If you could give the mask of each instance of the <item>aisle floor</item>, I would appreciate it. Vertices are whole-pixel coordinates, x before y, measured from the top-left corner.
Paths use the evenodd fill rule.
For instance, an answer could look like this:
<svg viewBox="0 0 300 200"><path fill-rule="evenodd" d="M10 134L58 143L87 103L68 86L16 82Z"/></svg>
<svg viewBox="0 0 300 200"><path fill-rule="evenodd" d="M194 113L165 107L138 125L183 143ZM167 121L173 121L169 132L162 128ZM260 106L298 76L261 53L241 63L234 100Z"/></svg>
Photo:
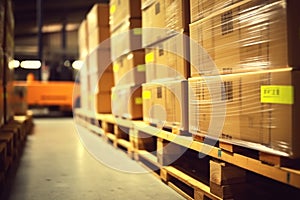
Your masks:
<svg viewBox="0 0 300 200"><path fill-rule="evenodd" d="M11 191L10 200L55 200L66 199L70 200L81 199L96 200L127 199L158 199L162 200L166 199L183 199L182 197L163 183L151 173L130 173L114 169L106 164L100 162L86 149L82 143L82 135L80 138L72 118L66 119L34 119L35 127L32 135L29 135L19 167ZM123 152L114 148L97 136L84 131L80 131L85 137L94 142L106 152L108 156L113 156L118 161L140 171L141 165L132 160Z"/></svg>

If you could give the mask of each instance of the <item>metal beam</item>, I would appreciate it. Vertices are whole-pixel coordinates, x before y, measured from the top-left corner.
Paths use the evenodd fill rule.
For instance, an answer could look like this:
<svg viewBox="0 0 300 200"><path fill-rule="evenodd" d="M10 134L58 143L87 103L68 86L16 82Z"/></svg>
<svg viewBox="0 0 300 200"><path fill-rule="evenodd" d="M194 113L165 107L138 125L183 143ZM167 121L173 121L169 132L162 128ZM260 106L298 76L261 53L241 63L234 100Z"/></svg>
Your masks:
<svg viewBox="0 0 300 200"><path fill-rule="evenodd" d="M43 32L42 34L43 18L42 12L43 4L43 0L37 0L37 5L36 3L37 9L37 19L38 35L38 58L42 63L43 59ZM41 80L41 73L40 73L39 72L38 80ZM41 69L40 71L41 72Z"/></svg>

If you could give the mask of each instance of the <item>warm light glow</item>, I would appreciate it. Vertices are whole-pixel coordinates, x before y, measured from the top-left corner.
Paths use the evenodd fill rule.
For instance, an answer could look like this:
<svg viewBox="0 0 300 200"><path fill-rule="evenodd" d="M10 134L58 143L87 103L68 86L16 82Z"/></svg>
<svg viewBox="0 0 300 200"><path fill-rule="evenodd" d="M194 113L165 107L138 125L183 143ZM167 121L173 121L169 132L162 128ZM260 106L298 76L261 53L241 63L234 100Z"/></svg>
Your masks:
<svg viewBox="0 0 300 200"><path fill-rule="evenodd" d="M127 57L128 61L129 60L133 58L133 54L131 52Z"/></svg>
<svg viewBox="0 0 300 200"><path fill-rule="evenodd" d="M20 66L20 62L17 60L11 60L9 63L9 67L10 69L17 68Z"/></svg>
<svg viewBox="0 0 300 200"><path fill-rule="evenodd" d="M72 63L72 67L77 70L80 70L83 64L83 61L77 60Z"/></svg>
<svg viewBox="0 0 300 200"><path fill-rule="evenodd" d="M38 60L24 60L26 61L22 61L20 66L25 69L39 69L41 66L41 62Z"/></svg>

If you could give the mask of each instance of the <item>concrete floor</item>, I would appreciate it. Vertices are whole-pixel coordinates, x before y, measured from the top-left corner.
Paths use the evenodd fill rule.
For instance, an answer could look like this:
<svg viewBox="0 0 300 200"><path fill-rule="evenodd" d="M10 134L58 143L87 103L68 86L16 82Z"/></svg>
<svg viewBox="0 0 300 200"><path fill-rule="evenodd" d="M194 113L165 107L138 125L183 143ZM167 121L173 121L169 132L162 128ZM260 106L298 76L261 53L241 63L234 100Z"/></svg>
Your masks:
<svg viewBox="0 0 300 200"><path fill-rule="evenodd" d="M29 136L14 182L11 192L10 200L58 200L65 199L70 200L85 199L92 200L129 199L158 199L162 200L177 199L183 199L181 196L164 184L150 173L133 173L121 172L101 163L85 149L76 131L73 119L34 119L35 126L33 134ZM113 155L124 164L128 164L137 169L142 168L139 164L129 158L124 152L116 150L111 145L106 143L100 138L87 132L82 134L94 141L107 151L107 155Z"/></svg>

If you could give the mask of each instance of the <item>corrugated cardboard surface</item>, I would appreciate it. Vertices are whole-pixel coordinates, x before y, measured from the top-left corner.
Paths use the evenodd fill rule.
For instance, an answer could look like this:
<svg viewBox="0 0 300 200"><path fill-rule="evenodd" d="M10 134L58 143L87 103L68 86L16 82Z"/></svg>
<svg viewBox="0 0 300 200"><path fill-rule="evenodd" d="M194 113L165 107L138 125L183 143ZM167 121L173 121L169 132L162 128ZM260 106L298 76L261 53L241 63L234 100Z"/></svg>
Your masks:
<svg viewBox="0 0 300 200"><path fill-rule="evenodd" d="M141 44L141 40L142 34L141 29L142 23L141 19L129 19L123 21L121 25L112 32L111 33L111 56L113 61L123 55L127 54L132 51L142 49Z"/></svg>
<svg viewBox="0 0 300 200"><path fill-rule="evenodd" d="M114 31L124 20L125 19L133 18L138 19L136 18L141 18L141 1L131 0L121 0L123 1L117 0L111 0L110 3L110 25L111 31Z"/></svg>
<svg viewBox="0 0 300 200"><path fill-rule="evenodd" d="M184 43L184 37L179 36L175 36L168 39L162 41L151 46L146 49L146 63L149 64L146 68L146 79L148 83L154 80L165 79L167 78L172 79L184 79L189 77L190 73L190 67L187 56L186 51L186 46Z"/></svg>
<svg viewBox="0 0 300 200"><path fill-rule="evenodd" d="M272 70L226 75L221 76L223 83L232 81L233 85L232 90L233 100L236 100L236 104L232 104L227 98L226 103L226 113L222 136L229 140L234 139L262 144L285 153L292 157L300 157L300 149L297 143L299 139L297 124L299 109L299 103L298 99L299 95L299 78L300 74L298 71L294 71L290 68L284 69ZM210 113L207 108L210 101L206 102L205 100L200 99L200 95L197 95L189 99L190 110L198 109L189 117L198 119L200 121L190 120L191 133L197 133L197 124L200 125L198 132L202 132L206 130L211 118L203 116L206 111ZM261 86L271 86L280 87L293 85L293 95L283 98L289 98L295 102L292 104L275 102L263 103L261 97ZM200 78L191 78L189 81L189 86L196 94L201 94L201 83L199 83ZM236 113L234 119L232 113ZM207 95L202 96L207 99ZM192 104L197 100L197 104Z"/></svg>
<svg viewBox="0 0 300 200"><path fill-rule="evenodd" d="M192 0L190 1L191 19L191 23L206 17L213 13L233 4L242 0Z"/></svg>
<svg viewBox="0 0 300 200"><path fill-rule="evenodd" d="M82 60L83 59L88 55L88 49L89 51L88 44L88 36L87 21L85 20L83 20L80 25L78 31L78 40L79 52L79 56Z"/></svg>
<svg viewBox="0 0 300 200"><path fill-rule="evenodd" d="M149 83L143 84L143 115L144 121L155 124L159 126L173 127L177 127L184 131L188 129L188 123L187 92L187 81L179 80L175 81L156 83Z"/></svg>
<svg viewBox="0 0 300 200"><path fill-rule="evenodd" d="M137 85L141 84L145 82L145 52L141 50L142 51L135 51L121 57L114 62L113 66L115 85L121 84L119 85L126 85L130 84Z"/></svg>
<svg viewBox="0 0 300 200"><path fill-rule="evenodd" d="M129 85L125 86L119 86L111 88L112 94L111 98L112 102L112 114L119 117L122 117L130 119L141 119L142 117L143 112L142 99L142 86L140 85L133 86Z"/></svg>
<svg viewBox="0 0 300 200"><path fill-rule="evenodd" d="M266 2L261 0L256 0L248 3L240 4L234 4L233 6L224 8L217 13L194 23L190 25L191 38L197 42L200 46L204 48L212 59L217 68L219 73L223 74L230 73L244 72L263 69L269 69L287 67L288 63L287 56L286 10L279 1L272 0L273 4L266 4ZM215 75L218 71L211 71L213 68L212 64L201 51L196 48L191 48L191 59L196 66L200 67L201 71ZM192 76L198 76L198 71L192 68Z"/></svg>
<svg viewBox="0 0 300 200"><path fill-rule="evenodd" d="M105 26L103 27L108 27L109 25L109 5L107 4L95 4L92 8L88 13L87 15L88 33L90 34L98 27Z"/></svg>
<svg viewBox="0 0 300 200"><path fill-rule="evenodd" d="M110 49L103 49L97 48L99 49L96 49L88 55L88 62L87 73L90 74L108 72L112 72L111 58Z"/></svg>
<svg viewBox="0 0 300 200"><path fill-rule="evenodd" d="M94 102L92 103L94 111L96 111L98 113L111 113L111 93L110 91L108 92L99 92L95 94L94 95Z"/></svg>
<svg viewBox="0 0 300 200"><path fill-rule="evenodd" d="M89 33L88 38L88 45L89 53L91 53L95 50L100 46L102 48L108 48L108 45L109 41L107 41L104 40L106 40L110 37L110 33L109 28L108 26L105 27L103 26L99 27L94 28L94 30ZM104 42L105 41L103 44L104 45L100 45L103 41Z"/></svg>

